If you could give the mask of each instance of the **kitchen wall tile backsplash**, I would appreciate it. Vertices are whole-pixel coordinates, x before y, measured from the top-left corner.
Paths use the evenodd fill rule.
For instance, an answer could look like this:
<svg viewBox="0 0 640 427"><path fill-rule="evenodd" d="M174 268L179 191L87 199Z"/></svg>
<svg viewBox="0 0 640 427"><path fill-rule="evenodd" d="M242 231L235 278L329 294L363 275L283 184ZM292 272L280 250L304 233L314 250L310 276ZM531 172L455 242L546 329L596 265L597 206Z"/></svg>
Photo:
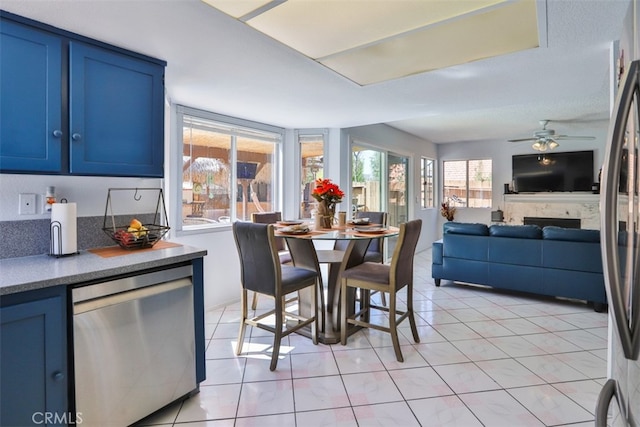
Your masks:
<svg viewBox="0 0 640 427"><path fill-rule="evenodd" d="M37 219L35 220L9 221L0 221L0 236L2 236L2 245L0 245L0 259L35 255L50 254L50 219ZM77 217L77 247L79 251L98 247L111 246L117 244L102 230L104 222L104 216ZM117 218L117 225L127 224L131 216ZM154 221L152 214L150 218L139 218L145 223Z"/></svg>

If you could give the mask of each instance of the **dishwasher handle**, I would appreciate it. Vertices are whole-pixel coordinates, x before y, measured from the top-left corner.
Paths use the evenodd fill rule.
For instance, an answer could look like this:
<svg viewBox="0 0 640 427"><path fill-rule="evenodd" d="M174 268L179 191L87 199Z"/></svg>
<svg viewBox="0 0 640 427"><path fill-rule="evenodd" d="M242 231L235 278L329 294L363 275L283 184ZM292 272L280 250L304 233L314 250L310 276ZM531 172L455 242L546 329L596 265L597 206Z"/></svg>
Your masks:
<svg viewBox="0 0 640 427"><path fill-rule="evenodd" d="M131 301L141 299L168 292L178 289L192 286L191 278L184 278L182 279L145 287L98 298L74 303L73 308L73 314L77 315L106 307Z"/></svg>
<svg viewBox="0 0 640 427"><path fill-rule="evenodd" d="M166 269L143 273L89 285L77 287L72 290L72 300L74 304L77 303L104 297L145 287L189 277L193 276L192 266L189 264Z"/></svg>

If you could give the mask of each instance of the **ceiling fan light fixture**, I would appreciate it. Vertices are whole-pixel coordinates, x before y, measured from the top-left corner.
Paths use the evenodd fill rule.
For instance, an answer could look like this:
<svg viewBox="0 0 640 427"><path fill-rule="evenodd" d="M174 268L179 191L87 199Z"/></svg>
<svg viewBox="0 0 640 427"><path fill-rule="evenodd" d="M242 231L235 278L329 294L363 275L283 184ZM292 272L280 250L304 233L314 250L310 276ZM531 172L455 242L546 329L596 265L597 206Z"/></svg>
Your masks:
<svg viewBox="0 0 640 427"><path fill-rule="evenodd" d="M537 151L543 152L547 150L547 146L546 142L539 140L532 144L532 148Z"/></svg>
<svg viewBox="0 0 640 427"><path fill-rule="evenodd" d="M547 126L551 120L540 120L539 123L542 127L542 129L538 130L533 133L533 137L527 138L509 139L508 142L515 142L534 141L531 147L538 152L544 152L548 150L553 150L559 147L561 145L556 140L580 139L581 140L593 140L596 138L592 136L572 136L561 134L557 134L554 129L547 129Z"/></svg>

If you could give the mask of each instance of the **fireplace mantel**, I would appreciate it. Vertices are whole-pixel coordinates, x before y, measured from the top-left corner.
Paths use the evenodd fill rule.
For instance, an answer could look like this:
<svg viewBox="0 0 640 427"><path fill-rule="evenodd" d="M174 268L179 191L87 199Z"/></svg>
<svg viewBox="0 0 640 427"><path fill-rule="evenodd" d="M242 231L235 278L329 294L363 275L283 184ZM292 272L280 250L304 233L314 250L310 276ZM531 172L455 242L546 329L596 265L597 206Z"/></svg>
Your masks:
<svg viewBox="0 0 640 427"><path fill-rule="evenodd" d="M599 199L600 195L587 192L544 192L542 193L524 193L504 194L504 203L599 203Z"/></svg>

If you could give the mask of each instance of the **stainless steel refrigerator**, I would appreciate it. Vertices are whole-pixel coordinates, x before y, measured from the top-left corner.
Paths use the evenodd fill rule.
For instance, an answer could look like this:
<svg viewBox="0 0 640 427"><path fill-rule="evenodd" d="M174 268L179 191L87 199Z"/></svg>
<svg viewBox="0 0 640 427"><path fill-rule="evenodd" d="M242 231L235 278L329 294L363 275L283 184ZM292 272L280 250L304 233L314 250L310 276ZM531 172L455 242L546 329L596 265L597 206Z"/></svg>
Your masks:
<svg viewBox="0 0 640 427"><path fill-rule="evenodd" d="M601 240L603 263L610 315L609 352L609 378L601 390L596 407L596 426L640 426L640 227L640 202L639 198L640 184L638 155L640 126L640 59L628 63L628 68L620 82L610 125L601 182L600 208L601 214Z"/></svg>

